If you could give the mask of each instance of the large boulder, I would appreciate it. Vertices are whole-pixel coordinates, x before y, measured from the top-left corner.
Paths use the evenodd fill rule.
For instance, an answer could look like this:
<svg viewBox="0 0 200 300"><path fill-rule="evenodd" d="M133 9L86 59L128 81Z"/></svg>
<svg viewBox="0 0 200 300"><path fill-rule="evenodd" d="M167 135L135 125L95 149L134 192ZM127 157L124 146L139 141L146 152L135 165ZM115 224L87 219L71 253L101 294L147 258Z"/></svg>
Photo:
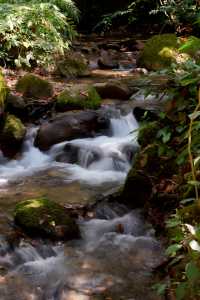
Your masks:
<svg viewBox="0 0 200 300"><path fill-rule="evenodd" d="M100 96L104 99L115 99L124 100L128 100L131 94L129 89L128 86L123 83L119 81L109 81L111 82L103 83L98 83L94 84L94 87L97 91Z"/></svg>
<svg viewBox="0 0 200 300"><path fill-rule="evenodd" d="M84 55L78 52L70 52L66 54L64 58L59 61L58 60L56 73L61 76L67 78L81 77L90 75L88 68L88 63Z"/></svg>
<svg viewBox="0 0 200 300"><path fill-rule="evenodd" d="M76 109L97 109L101 104L101 98L94 87L91 86L86 84L81 84L77 85L74 85L68 88L67 88L63 91L57 96L56 107L57 111L64 111Z"/></svg>
<svg viewBox="0 0 200 300"><path fill-rule="evenodd" d="M33 74L27 74L18 80L18 81L16 85L16 91L17 91L23 94L24 97L38 99L36 98L43 99L48 98L53 96L53 89L52 85L48 81L43 79L40 77Z"/></svg>
<svg viewBox="0 0 200 300"><path fill-rule="evenodd" d="M44 151L49 149L53 145L65 141L77 138L86 137L90 137L94 136L95 132L108 129L109 125L109 120L104 116L97 112L90 110L86 110L88 111L68 112L64 113L45 123L39 129L35 140L35 144L39 149Z"/></svg>
<svg viewBox="0 0 200 300"><path fill-rule="evenodd" d="M17 204L14 213L14 219L16 224L20 226L29 234L35 236L43 236L55 239L64 239L69 240L75 238L79 238L80 234L78 226L74 220L67 212L64 207L56 203L45 198L39 198L37 199L32 199L21 202Z"/></svg>
<svg viewBox="0 0 200 300"><path fill-rule="evenodd" d="M4 113L5 105L6 105L6 101L8 94L8 89L5 81L3 76L1 72L0 73L0 126L2 125Z"/></svg>
<svg viewBox="0 0 200 300"><path fill-rule="evenodd" d="M138 59L138 65L142 67L144 67L151 70L155 70L163 68L168 66L175 60L176 52L176 51L180 45L179 39L177 38L175 34L162 34L160 35L156 35L150 38L146 43L143 50L140 55Z"/></svg>
<svg viewBox="0 0 200 300"><path fill-rule="evenodd" d="M22 145L24 138L26 134L26 129L24 125L22 124L21 120L14 116L15 115L10 115L8 114L5 120L4 126L1 133L0 138L0 147L4 155L11 158L15 156L20 149Z"/></svg>

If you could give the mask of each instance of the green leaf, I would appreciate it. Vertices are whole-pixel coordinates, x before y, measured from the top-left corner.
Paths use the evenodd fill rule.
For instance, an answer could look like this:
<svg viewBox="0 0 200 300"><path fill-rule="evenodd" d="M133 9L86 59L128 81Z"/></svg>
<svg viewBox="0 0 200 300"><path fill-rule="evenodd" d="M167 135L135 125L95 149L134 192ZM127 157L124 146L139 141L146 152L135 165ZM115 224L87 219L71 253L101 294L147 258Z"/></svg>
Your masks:
<svg viewBox="0 0 200 300"><path fill-rule="evenodd" d="M185 269L186 275L189 281L193 282L199 279L200 279L200 271L198 267L193 263L195 262L191 262L187 264Z"/></svg>
<svg viewBox="0 0 200 300"><path fill-rule="evenodd" d="M166 250L166 255L170 256L172 257L176 255L177 251L178 251L183 247L181 246L183 245L179 244L175 243L177 244L173 244L169 246Z"/></svg>
<svg viewBox="0 0 200 300"><path fill-rule="evenodd" d="M183 283L180 283L176 289L176 300L180 300L184 299L188 290L188 284L185 282L181 282Z"/></svg>
<svg viewBox="0 0 200 300"><path fill-rule="evenodd" d="M164 295L165 291L167 287L167 284L165 283L156 283L158 284L154 284L152 287L156 292L158 295Z"/></svg>

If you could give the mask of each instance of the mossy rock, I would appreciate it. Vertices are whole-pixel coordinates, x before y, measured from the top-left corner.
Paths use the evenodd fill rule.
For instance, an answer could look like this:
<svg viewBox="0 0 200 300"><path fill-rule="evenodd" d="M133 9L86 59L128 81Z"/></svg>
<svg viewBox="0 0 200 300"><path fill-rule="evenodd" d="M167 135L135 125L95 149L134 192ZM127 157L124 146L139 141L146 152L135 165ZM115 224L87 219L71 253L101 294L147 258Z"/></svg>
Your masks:
<svg viewBox="0 0 200 300"><path fill-rule="evenodd" d="M177 38L175 34L163 34L159 35L156 35L152 37L147 41L143 50L140 55L139 59L138 60L138 65L142 67L144 67L150 70L157 70L166 67L170 66L171 63L175 60L174 55L180 45L179 39Z"/></svg>
<svg viewBox="0 0 200 300"><path fill-rule="evenodd" d="M89 74L88 67L88 63L84 56L80 53L75 53L71 52L67 54L66 53L65 58L64 58L57 63L57 70L56 72L60 75L67 78L72 78L77 77L88 76Z"/></svg>
<svg viewBox="0 0 200 300"><path fill-rule="evenodd" d="M40 98L38 99L44 98L48 98L53 96L53 89L52 85L48 81L43 79L40 77L33 74L27 74L18 80L18 81L16 85L16 89L17 91L22 93L24 97L31 98L36 98L34 99Z"/></svg>
<svg viewBox="0 0 200 300"><path fill-rule="evenodd" d="M9 137L7 138L14 138L15 140L19 140L23 139L26 133L26 129L25 127L19 118L15 117L14 115L10 115L8 114L5 121L4 127L2 133L4 135Z"/></svg>
<svg viewBox="0 0 200 300"><path fill-rule="evenodd" d="M36 199L32 199L21 202L16 205L14 213L14 219L16 224L20 226L29 234L33 236L42 236L54 239L64 239L69 240L75 238L79 238L80 234L78 226L74 220L73 220L62 206L56 203L45 198L38 198Z"/></svg>
<svg viewBox="0 0 200 300"><path fill-rule="evenodd" d="M120 198L120 202L124 203L132 208L144 207L144 206L148 201L151 197L152 189L152 184L148 176L146 175L142 172L136 170L134 166L133 166L131 170L129 172L126 179Z"/></svg>
<svg viewBox="0 0 200 300"><path fill-rule="evenodd" d="M160 123L156 121L152 121L154 122L149 122L144 124L144 125L140 127L138 135L138 143L142 146L140 147L144 147L152 143L156 138L156 136L160 128Z"/></svg>
<svg viewBox="0 0 200 300"><path fill-rule="evenodd" d="M56 108L60 111L64 111L76 109L96 109L100 107L101 103L101 98L97 92L95 88L89 85L75 85L71 87L66 89L57 96Z"/></svg>
<svg viewBox="0 0 200 300"><path fill-rule="evenodd" d="M4 155L11 158L20 150L25 136L26 134L26 129L21 120L14 116L15 115L9 115L9 113L6 117L3 129L0 136L0 141L1 149Z"/></svg>
<svg viewBox="0 0 200 300"><path fill-rule="evenodd" d="M6 101L9 91L2 73L1 72L0 70L0 126L2 122L2 119L4 111L6 105Z"/></svg>

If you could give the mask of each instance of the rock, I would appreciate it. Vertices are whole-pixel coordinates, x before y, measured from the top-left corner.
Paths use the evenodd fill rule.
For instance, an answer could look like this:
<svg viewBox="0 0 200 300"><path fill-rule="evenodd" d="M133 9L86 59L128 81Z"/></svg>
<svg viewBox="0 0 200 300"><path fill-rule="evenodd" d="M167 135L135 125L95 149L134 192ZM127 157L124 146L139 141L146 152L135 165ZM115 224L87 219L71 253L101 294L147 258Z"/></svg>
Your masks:
<svg viewBox="0 0 200 300"><path fill-rule="evenodd" d="M124 100L128 100L130 96L130 91L126 84L119 82L121 81L109 81L111 82L103 83L98 83L94 84L94 86L100 96L104 99L115 99Z"/></svg>
<svg viewBox="0 0 200 300"><path fill-rule="evenodd" d="M68 240L81 237L78 226L74 220L70 217L65 208L58 204L45 198L39 198L37 199L32 199L21 202L16 205L14 213L14 219L16 224L20 226L29 234L33 236L42 236L51 238L56 239L63 239Z"/></svg>
<svg viewBox="0 0 200 300"><path fill-rule="evenodd" d="M0 147L4 155L10 158L14 157L21 148L26 132L26 128L25 127L19 119L13 115L7 115L3 129L0 136Z"/></svg>
<svg viewBox="0 0 200 300"><path fill-rule="evenodd" d="M79 85L74 85L69 88L66 89L60 93L57 97L56 105L56 109L59 111L64 111L76 109L97 109L101 104L101 98L94 87L84 84L77 84Z"/></svg>
<svg viewBox="0 0 200 300"><path fill-rule="evenodd" d="M78 52L70 52L66 54L64 58L57 63L57 68L56 73L57 73L61 76L68 78L79 77L86 76L90 75L88 67L88 63L84 55Z"/></svg>
<svg viewBox="0 0 200 300"><path fill-rule="evenodd" d="M7 87L6 83L2 74L0 70L0 127L3 123L4 115L4 110L6 105L6 101L8 94L9 91Z"/></svg>
<svg viewBox="0 0 200 300"><path fill-rule="evenodd" d="M93 137L94 133L102 130L108 129L109 125L108 119L97 112L88 110L88 111L71 112L67 112L60 115L43 124L38 131L35 141L35 146L44 151L49 149L53 145L65 141L77 138L86 137Z"/></svg>
<svg viewBox="0 0 200 300"><path fill-rule="evenodd" d="M10 113L15 115L21 118L21 117L26 115L29 112L27 112L25 99L21 96L20 96L10 93L7 98L7 109L9 112Z"/></svg>
<svg viewBox="0 0 200 300"><path fill-rule="evenodd" d="M140 55L138 59L138 66L144 67L150 70L155 70L170 66L174 59L174 55L179 46L180 46L178 38L173 34L162 34L160 35L156 35L152 37L146 42L143 50Z"/></svg>
<svg viewBox="0 0 200 300"><path fill-rule="evenodd" d="M18 81L16 85L16 91L17 91L23 94L24 97L37 99L38 98L40 99L52 97L53 95L53 88L51 84L46 80L45 80L40 77L33 74L27 74L18 80Z"/></svg>
<svg viewBox="0 0 200 300"><path fill-rule="evenodd" d="M95 161L96 161L101 157L101 153L99 149L95 149L95 148L90 149L87 147L82 146L84 145L78 145L71 143L70 143L66 145L65 146L62 152L56 157L56 161L74 164L78 164L82 166L82 167L86 167L86 168ZM83 156L84 158L84 153L86 159L82 159Z"/></svg>
<svg viewBox="0 0 200 300"><path fill-rule="evenodd" d="M125 184L121 193L120 198L120 202L121 202L127 205L132 208L136 208L143 207L148 201L151 197L152 189L152 185L151 181L148 176L143 173L138 171L133 167L129 172L126 179Z"/></svg>
<svg viewBox="0 0 200 300"><path fill-rule="evenodd" d="M113 50L108 51L102 50L101 51L101 56L98 60L98 66L102 69L112 69L117 68L119 67L119 63L117 57L117 53Z"/></svg>

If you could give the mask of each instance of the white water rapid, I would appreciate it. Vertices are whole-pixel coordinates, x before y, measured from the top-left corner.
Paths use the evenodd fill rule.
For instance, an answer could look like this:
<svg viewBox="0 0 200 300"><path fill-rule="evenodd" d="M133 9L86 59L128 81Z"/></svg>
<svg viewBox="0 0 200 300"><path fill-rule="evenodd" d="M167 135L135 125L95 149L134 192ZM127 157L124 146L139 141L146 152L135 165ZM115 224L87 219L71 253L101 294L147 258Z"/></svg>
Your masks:
<svg viewBox="0 0 200 300"><path fill-rule="evenodd" d="M43 185L43 178L41 174L45 173L48 183L46 187L49 193L53 185L54 192L52 199L59 202L62 195L62 187L66 188L62 204L67 205L74 195L82 205L84 189L76 190L79 185L93 192L93 186L97 196L115 186L119 187L124 180L131 165L134 154L138 146L136 140L138 125L132 113L123 116L116 109L115 117L111 117L109 136L99 136L68 141L55 145L47 152L42 152L33 145L37 128L32 128L28 132L21 156L16 160L9 161L0 155L0 286L0 300L159 300L150 287L152 283L152 270L161 264L163 259L160 243L155 239L153 229L145 222L140 211L131 211L126 207L116 203L98 202L92 212L91 219L79 216L78 222L82 239L61 243L44 240L23 238L7 224L12 222L13 209L16 203L28 197L33 197L33 191L38 193ZM56 178L58 171L63 175L57 179L59 180L49 184L51 172ZM75 189L69 190L70 185L75 185ZM110 183L109 189L106 183Z"/></svg>
<svg viewBox="0 0 200 300"><path fill-rule="evenodd" d="M0 156L0 185L4 185L10 181L17 180L23 177L28 176L49 168L59 168L66 172L66 180L77 180L89 183L93 185L97 185L106 182L118 182L124 179L130 167L131 161L130 155L129 153L131 147L133 152L136 145L136 130L138 126L132 112L122 117L118 111L118 118L111 118L111 136L100 136L93 138L78 139L70 142L66 142L55 145L50 151L45 153L41 151L33 145L35 135L37 129L30 129L28 132L21 157L16 160L6 161L6 159ZM78 149L77 158L75 163L61 162L56 161L56 157L63 153L64 149L67 144L75 147ZM68 153L66 151L66 162Z"/></svg>
<svg viewBox="0 0 200 300"><path fill-rule="evenodd" d="M2 240L0 244L0 263L3 268L7 269L7 273L0 278L4 278L0 287L1 300L99 300L103 299L124 300L158 300L147 287L151 280L151 270L162 262L161 248L159 244L153 236L152 228L150 230L141 217L139 213L135 211L112 219L95 219L80 222L80 226L83 240L61 245L53 246L43 243L35 242L34 246L26 243L23 243L14 249L10 249L8 244ZM118 233L117 228L119 224L124 228L124 233ZM112 209L104 207L104 209L112 213Z"/></svg>

